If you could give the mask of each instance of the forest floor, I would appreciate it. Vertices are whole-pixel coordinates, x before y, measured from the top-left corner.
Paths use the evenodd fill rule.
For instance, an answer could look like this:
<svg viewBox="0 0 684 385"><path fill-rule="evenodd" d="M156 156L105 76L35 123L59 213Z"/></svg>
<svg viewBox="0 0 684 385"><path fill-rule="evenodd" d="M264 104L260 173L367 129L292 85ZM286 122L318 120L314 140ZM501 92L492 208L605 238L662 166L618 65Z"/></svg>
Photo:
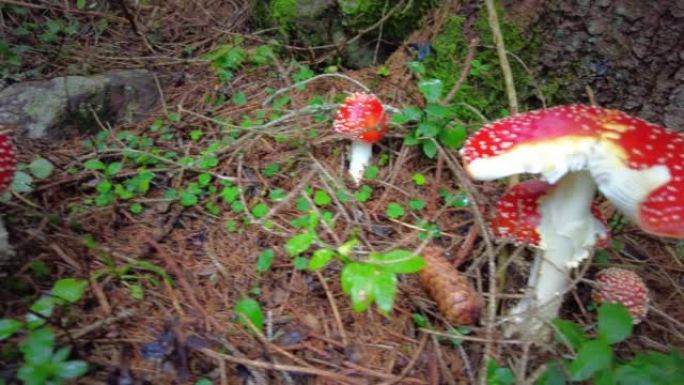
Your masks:
<svg viewBox="0 0 684 385"><path fill-rule="evenodd" d="M332 131L333 107L342 95L361 90L349 77L370 88L386 104L397 108L425 105L414 74L406 66L410 53L402 47L389 58L379 75L379 66L327 76L307 75L306 63L277 55L269 64L236 66L229 81L220 80L211 62L200 55L216 49L217 42L241 36L245 56L253 57L266 42L249 30L249 6L231 2L194 1L192 6L140 7L137 22L154 19L158 26L155 42L138 33L121 11L65 10L61 4L26 8L36 24L68 15L96 31L98 20L108 20L107 33L83 35L57 56L38 50L25 56L24 72L35 68L43 78L68 74L77 67L100 71L127 68L148 68L158 76L163 104L153 117L133 126L99 127L89 134L48 142L17 142L20 160L29 163L37 153L54 164L57 170L29 194L19 195L2 206L19 262L6 268L0 294L2 318L22 318L31 302L49 290L55 280L72 277L89 280L84 298L56 312L51 318L61 345L72 345L72 356L87 362L91 370L78 382L90 384L195 383L202 377L217 384L473 384L484 366L485 353L497 361L489 375L491 384L505 384L508 376L533 381L548 360L570 354L562 344L533 345L530 341L503 337L504 312L522 295L530 253L524 248L484 239L473 209L487 216L505 187L504 183L472 183L463 179L457 152L439 146L433 160L424 156L419 147L404 144L409 126L393 124L388 136L375 147L375 165L359 188L349 180L344 163L349 142ZM340 285L341 263L334 262L318 272L305 269L310 250L293 259L284 245L304 231L312 215L323 218L314 231L320 243L337 247L354 237L365 254L401 249L421 251L428 245L437 247L470 280L484 302L481 322L475 325L453 326L442 316L414 274L400 275L394 309L387 317L374 308L357 313ZM590 297L592 275L602 267L619 266L637 271L650 288L653 309L628 340L615 347L615 357L626 360L641 350L665 352L684 346L684 261L680 244L649 236L627 222L613 228L613 244L580 269L586 274L566 297L561 318L575 322L590 334L596 329L596 316ZM149 188L128 200L114 199L102 206L96 203L104 193L96 187L105 179L115 184L147 183ZM245 298L256 299L263 313L264 328L257 333L236 320L235 305ZM10 375L19 365L9 349L2 350L0 375ZM122 167L111 175L93 165L95 160ZM297 54L298 47L281 47L284 54ZM421 33L432 34L432 18ZM294 86L301 77L311 79L299 88ZM204 168L201 161L216 161L216 166ZM488 302L494 301L495 314L489 313ZM130 156L134 149L148 159ZM495 272L496 290L489 286ZM489 263L498 257L494 272ZM603 202L606 214L614 211Z"/></svg>

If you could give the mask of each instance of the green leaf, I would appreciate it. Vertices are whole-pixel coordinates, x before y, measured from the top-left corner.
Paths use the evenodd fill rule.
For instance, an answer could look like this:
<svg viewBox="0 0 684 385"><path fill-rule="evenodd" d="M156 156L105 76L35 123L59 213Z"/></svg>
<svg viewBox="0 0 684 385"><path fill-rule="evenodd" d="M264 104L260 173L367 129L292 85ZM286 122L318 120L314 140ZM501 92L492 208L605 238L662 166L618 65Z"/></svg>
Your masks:
<svg viewBox="0 0 684 385"><path fill-rule="evenodd" d="M314 194L313 200L316 205L319 206L324 206L329 204L332 200L329 194L325 191L321 190L317 190Z"/></svg>
<svg viewBox="0 0 684 385"><path fill-rule="evenodd" d="M78 301L83 295L88 284L89 283L85 280L70 278L65 278L57 281L54 285L52 289L52 294L55 296L65 300L72 303Z"/></svg>
<svg viewBox="0 0 684 385"><path fill-rule="evenodd" d="M324 268L332 260L335 255L334 251L330 249L319 249L314 252L312 257L308 264L308 270L315 271Z"/></svg>
<svg viewBox="0 0 684 385"><path fill-rule="evenodd" d="M134 203L129 206L129 211L134 214L140 214L143 210L143 206L139 203Z"/></svg>
<svg viewBox="0 0 684 385"><path fill-rule="evenodd" d="M182 206L187 207L192 206L198 203L199 199L198 199L197 195L187 192L186 193L185 191L180 193L180 202Z"/></svg>
<svg viewBox="0 0 684 385"><path fill-rule="evenodd" d="M375 289L374 294L375 298L375 302L381 312L388 315L392 310L397 290L397 282L396 275L390 271L377 269L374 273L374 283Z"/></svg>
<svg viewBox="0 0 684 385"><path fill-rule="evenodd" d="M355 198L361 203L363 203L367 201L371 198L373 192L372 188L366 185L362 185L359 190L354 193Z"/></svg>
<svg viewBox="0 0 684 385"><path fill-rule="evenodd" d="M293 267L297 270L306 270L309 263L309 261L307 258L300 256L296 256L293 260Z"/></svg>
<svg viewBox="0 0 684 385"><path fill-rule="evenodd" d="M349 240L344 243L340 246L338 247L337 252L341 255L345 257L349 257L350 256L352 252L354 247L358 244L358 240L354 238L354 239Z"/></svg>
<svg viewBox="0 0 684 385"><path fill-rule="evenodd" d="M280 165L276 163L271 163L267 165L266 165L263 170L263 174L268 177L272 177L278 173L280 169Z"/></svg>
<svg viewBox="0 0 684 385"><path fill-rule="evenodd" d="M418 135L422 138L432 138L436 137L439 133L441 129L440 125L435 122L427 121L428 122L423 122L418 125L417 130Z"/></svg>
<svg viewBox="0 0 684 385"><path fill-rule="evenodd" d="M143 287L139 284L129 284L128 288L130 297L136 300L143 300L144 298L144 292Z"/></svg>
<svg viewBox="0 0 684 385"><path fill-rule="evenodd" d="M85 8L86 4L86 0L77 0L76 3L77 9L82 10Z"/></svg>
<svg viewBox="0 0 684 385"><path fill-rule="evenodd" d="M88 367L87 363L82 361L76 360L71 361L67 361L59 364L58 363L56 372L58 376L63 379L74 379L82 376L88 371Z"/></svg>
<svg viewBox="0 0 684 385"><path fill-rule="evenodd" d="M376 179L378 174L379 170L377 166L372 165L368 167L367 167L365 171L364 172L364 178L368 180L372 180Z"/></svg>
<svg viewBox="0 0 684 385"><path fill-rule="evenodd" d="M409 202L409 207L413 210L417 210L415 211L421 210L426 207L426 203L424 200L418 199L410 199Z"/></svg>
<svg viewBox="0 0 684 385"><path fill-rule="evenodd" d="M453 149L457 149L461 147L467 138L467 134L464 126L460 125L443 129L442 129L439 135L439 141L443 144L448 148Z"/></svg>
<svg viewBox="0 0 684 385"><path fill-rule="evenodd" d="M268 271L271 267L274 255L274 251L271 249L266 249L258 256L257 263L257 271L261 273Z"/></svg>
<svg viewBox="0 0 684 385"><path fill-rule="evenodd" d="M583 344L579 350L575 360L570 363L569 370L572 381L585 381L592 377L597 372L608 368L612 365L613 353L611 348L604 340L592 340Z"/></svg>
<svg viewBox="0 0 684 385"><path fill-rule="evenodd" d="M17 378L21 380L24 385L42 385L49 384L48 380L52 373L52 369L50 363L32 364L27 363L20 367L17 373Z"/></svg>
<svg viewBox="0 0 684 385"><path fill-rule="evenodd" d="M198 175L198 184L201 186L206 186L211 182L212 178L211 174L205 173L201 173L203 174Z"/></svg>
<svg viewBox="0 0 684 385"><path fill-rule="evenodd" d="M566 385L567 379L565 373L562 369L559 363L554 361L547 364L547 368L546 370L535 384L536 385Z"/></svg>
<svg viewBox="0 0 684 385"><path fill-rule="evenodd" d="M352 309L357 312L365 311L373 301L375 293L375 284L374 279L377 269L370 265L353 262L345 265L342 270L340 278L343 292L352 298Z"/></svg>
<svg viewBox="0 0 684 385"><path fill-rule="evenodd" d="M32 186L33 179L30 175L22 171L17 171L14 176L11 186L11 190L17 193L27 193L33 191L33 184Z"/></svg>
<svg viewBox="0 0 684 385"><path fill-rule="evenodd" d="M418 313L412 313L412 318L416 326L420 328L424 328L429 326L429 324L426 318L422 315Z"/></svg>
<svg viewBox="0 0 684 385"><path fill-rule="evenodd" d="M598 310L598 332L599 336L605 338L610 345L624 340L631 336L633 329L633 322L628 310L621 304L608 303L600 306Z"/></svg>
<svg viewBox="0 0 684 385"><path fill-rule="evenodd" d="M250 298L243 298L236 304L234 310L238 319L238 322L242 324L247 325L248 321L259 331L263 330L264 322L263 311L262 313L261 307L258 302Z"/></svg>
<svg viewBox="0 0 684 385"><path fill-rule="evenodd" d="M310 232L300 234L296 235L287 241L284 247L286 252L291 256L296 256L304 252L311 246L315 239L315 235Z"/></svg>
<svg viewBox="0 0 684 385"><path fill-rule="evenodd" d="M409 106L402 109L400 113L393 115L391 121L396 124L403 124L407 123L411 121L419 121L421 118L423 113L421 109L415 106Z"/></svg>
<svg viewBox="0 0 684 385"><path fill-rule="evenodd" d="M213 382L210 380L206 378L200 378L193 384L196 385L213 385Z"/></svg>
<svg viewBox="0 0 684 385"><path fill-rule="evenodd" d="M123 166L124 165L120 162L115 162L108 164L105 170L105 174L108 176L113 176L117 174L122 170Z"/></svg>
<svg viewBox="0 0 684 385"><path fill-rule="evenodd" d="M422 150L425 156L426 156L431 159L433 159L436 155L438 150L437 147L436 143L432 140L427 140L422 142Z"/></svg>
<svg viewBox="0 0 684 385"><path fill-rule="evenodd" d="M496 361L491 358L487 363L487 385L510 385L514 383L514 377L512 371L508 368L503 367L499 367Z"/></svg>
<svg viewBox="0 0 684 385"><path fill-rule="evenodd" d="M412 178L414 182L417 186L422 186L426 183L426 179L424 175L420 173L417 173L413 174Z"/></svg>
<svg viewBox="0 0 684 385"><path fill-rule="evenodd" d="M616 376L613 370L608 369L601 371L597 372L593 377L592 385L615 385L617 384L616 380Z"/></svg>
<svg viewBox="0 0 684 385"><path fill-rule="evenodd" d="M229 187L224 187L224 188L220 194L223 200L227 203L231 203L240 196L240 191L238 187L236 186L231 186Z"/></svg>
<svg viewBox="0 0 684 385"><path fill-rule="evenodd" d="M54 170L53 164L49 161L43 158L38 157L29 164L29 169L31 173L34 176L39 179L44 179L50 176Z"/></svg>
<svg viewBox="0 0 684 385"><path fill-rule="evenodd" d="M580 326L570 321L558 319L551 321L557 329L556 334L556 339L571 346L575 350L579 349L588 339Z"/></svg>
<svg viewBox="0 0 684 385"><path fill-rule="evenodd" d="M269 207L265 204L263 203L259 203L253 207L251 211L252 215L256 218L258 219L264 217L269 211Z"/></svg>
<svg viewBox="0 0 684 385"><path fill-rule="evenodd" d="M113 184L107 180L103 180L96 185L96 191L102 194L106 193L111 191Z"/></svg>
<svg viewBox="0 0 684 385"><path fill-rule="evenodd" d="M390 202L387 206L385 214L390 218L391 218L395 219L400 218L405 215L405 211L403 207L402 206L395 202Z"/></svg>
<svg viewBox="0 0 684 385"><path fill-rule="evenodd" d="M615 370L616 380L621 385L661 385L684 384L684 356L674 348L669 355L657 352L640 352L629 362L621 366Z"/></svg>
<svg viewBox="0 0 684 385"><path fill-rule="evenodd" d="M26 362L31 364L40 363L48 363L52 357L55 343L54 333L47 326L30 332L26 338L19 344L20 351L23 353L23 357Z"/></svg>
<svg viewBox="0 0 684 385"><path fill-rule="evenodd" d="M443 106L439 104L429 104L425 107L425 111L429 118L448 118L454 115L452 110L447 107Z"/></svg>
<svg viewBox="0 0 684 385"><path fill-rule="evenodd" d="M438 102L441 97L443 89L443 83L438 79L429 79L418 82L418 88L425 98L428 103L433 103Z"/></svg>
<svg viewBox="0 0 684 385"><path fill-rule="evenodd" d="M389 252L378 254L371 254L368 262L386 271L395 273L406 274L414 273L420 271L425 266L425 262L423 258L407 250L398 249Z"/></svg>
<svg viewBox="0 0 684 385"><path fill-rule="evenodd" d="M247 98L244 92L240 91L238 91L233 95L232 100L234 104L238 106L242 106L246 104L247 102Z"/></svg>
<svg viewBox="0 0 684 385"><path fill-rule="evenodd" d="M50 317L53 313L55 304L55 299L52 297L44 295L32 304L30 308L31 312L26 314L26 325L28 329L35 329L45 324L45 319Z"/></svg>
<svg viewBox="0 0 684 385"><path fill-rule="evenodd" d="M384 65L380 65L382 66L379 66L376 72L376 74L382 77L386 77L390 75L390 71L388 67Z"/></svg>
<svg viewBox="0 0 684 385"><path fill-rule="evenodd" d="M84 163L84 168L85 168L89 170L103 170L107 167L106 166L101 160L97 159L90 159Z"/></svg>
<svg viewBox="0 0 684 385"><path fill-rule="evenodd" d="M8 338L21 329L23 325L21 322L13 319L0 319L0 341Z"/></svg>

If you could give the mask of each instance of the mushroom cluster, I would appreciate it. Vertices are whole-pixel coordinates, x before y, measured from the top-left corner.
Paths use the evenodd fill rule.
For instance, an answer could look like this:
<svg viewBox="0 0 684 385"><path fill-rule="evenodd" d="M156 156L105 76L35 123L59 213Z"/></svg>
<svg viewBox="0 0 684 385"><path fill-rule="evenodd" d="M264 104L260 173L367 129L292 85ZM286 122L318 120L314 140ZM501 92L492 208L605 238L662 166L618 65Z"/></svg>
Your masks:
<svg viewBox="0 0 684 385"><path fill-rule="evenodd" d="M529 285L534 293L533 297L520 302L511 312L519 326L513 329L533 334L558 315L563 294L569 289L571 269L589 256L592 248L607 237L607 230L604 222L593 207L594 197L597 189L626 216L647 232L662 236L684 238L684 135L615 110L581 105L556 107L519 114L486 125L467 140L461 152L466 171L476 180L492 180L522 173L539 174L544 182L513 187L500 206L518 215L517 220L495 222L494 232L522 242L521 236L544 251L535 262ZM514 228L528 231L516 236Z"/></svg>

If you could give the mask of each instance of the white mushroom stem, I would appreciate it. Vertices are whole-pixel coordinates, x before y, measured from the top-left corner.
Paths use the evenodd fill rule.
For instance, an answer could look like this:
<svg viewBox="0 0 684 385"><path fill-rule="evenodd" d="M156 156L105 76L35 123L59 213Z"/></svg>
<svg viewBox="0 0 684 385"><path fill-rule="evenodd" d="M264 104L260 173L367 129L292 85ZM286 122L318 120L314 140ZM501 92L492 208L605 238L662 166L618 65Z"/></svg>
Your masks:
<svg viewBox="0 0 684 385"><path fill-rule="evenodd" d="M551 192L540 200L539 208L541 216L539 231L541 238L540 248L546 251L537 255L541 260L535 262L535 267L531 273L529 280L532 297L522 301L512 309L511 313L516 321L515 331L527 333L537 333L547 323L557 317L564 294L569 289L570 279L570 271L589 255L591 249L596 243L597 235L606 231L591 213L591 205L596 189L596 183L587 171L569 173L561 178Z"/></svg>
<svg viewBox="0 0 684 385"><path fill-rule="evenodd" d="M373 144L359 141L353 141L351 146L350 155L349 173L350 173L355 183L358 185L362 179L366 167L370 164L370 160L372 156L372 145Z"/></svg>

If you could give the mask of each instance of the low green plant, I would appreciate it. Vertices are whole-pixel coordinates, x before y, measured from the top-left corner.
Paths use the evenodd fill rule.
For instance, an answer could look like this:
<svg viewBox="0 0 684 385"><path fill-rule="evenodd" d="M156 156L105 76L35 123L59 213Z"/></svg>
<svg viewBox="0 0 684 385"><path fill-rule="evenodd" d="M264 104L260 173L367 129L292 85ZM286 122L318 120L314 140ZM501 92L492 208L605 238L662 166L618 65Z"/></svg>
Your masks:
<svg viewBox="0 0 684 385"><path fill-rule="evenodd" d="M647 351L638 353L630 360L622 360L615 357L615 347L632 335L633 327L632 318L624 306L617 304L603 304L598 309L598 325L595 335L588 335L580 325L566 320L553 320L556 331L556 338L570 349L569 358L559 359L547 363L547 370L535 385L556 385L589 381L597 385L667 385L684 383L684 356L675 349L669 354Z"/></svg>
<svg viewBox="0 0 684 385"><path fill-rule="evenodd" d="M315 271L323 269L335 260L342 264L340 276L342 291L350 297L353 310L358 312L365 311L374 303L382 314L388 314L392 310L397 290L397 275L415 273L422 269L425 263L423 258L407 250L394 250L382 253L372 253L362 259L355 257L353 252L358 241L353 239L336 248L326 244L319 239L316 230L321 217L313 210L307 217L307 221L303 231L289 238L284 246L286 253L294 259L295 267Z"/></svg>
<svg viewBox="0 0 684 385"><path fill-rule="evenodd" d="M22 320L8 318L0 319L0 341L8 340L16 344L21 355L21 361L16 376L24 385L59 385L82 376L87 372L88 366L86 362L79 360L68 360L71 353L70 347L57 347L56 338L53 328L48 324L56 309L66 309L69 305L78 301L83 295L87 286L87 281L73 278L66 278L56 281L48 294L43 295L30 306L29 311Z"/></svg>
<svg viewBox="0 0 684 385"><path fill-rule="evenodd" d="M133 260L122 265L117 265L111 255L101 250L98 246L96 241L90 236L84 237L84 244L89 250L95 254L105 267L92 272L91 279L96 281L107 278L120 282L123 286L127 288L131 297L141 301L144 297L144 288L143 283L147 283L153 286L159 286L162 280L169 285L173 285L173 281L170 275L161 267L151 262L143 260Z"/></svg>
<svg viewBox="0 0 684 385"><path fill-rule="evenodd" d="M412 129L404 139L405 145L419 145L424 155L432 159L437 155L438 148L437 144L439 143L450 149L458 149L465 141L467 134L465 126L457 118L457 110L448 106L440 104L443 92L443 82L438 79L427 79L419 82L418 87L425 99L426 103L425 107L408 106L402 109L399 113L392 116L392 123L397 124L412 124Z"/></svg>

